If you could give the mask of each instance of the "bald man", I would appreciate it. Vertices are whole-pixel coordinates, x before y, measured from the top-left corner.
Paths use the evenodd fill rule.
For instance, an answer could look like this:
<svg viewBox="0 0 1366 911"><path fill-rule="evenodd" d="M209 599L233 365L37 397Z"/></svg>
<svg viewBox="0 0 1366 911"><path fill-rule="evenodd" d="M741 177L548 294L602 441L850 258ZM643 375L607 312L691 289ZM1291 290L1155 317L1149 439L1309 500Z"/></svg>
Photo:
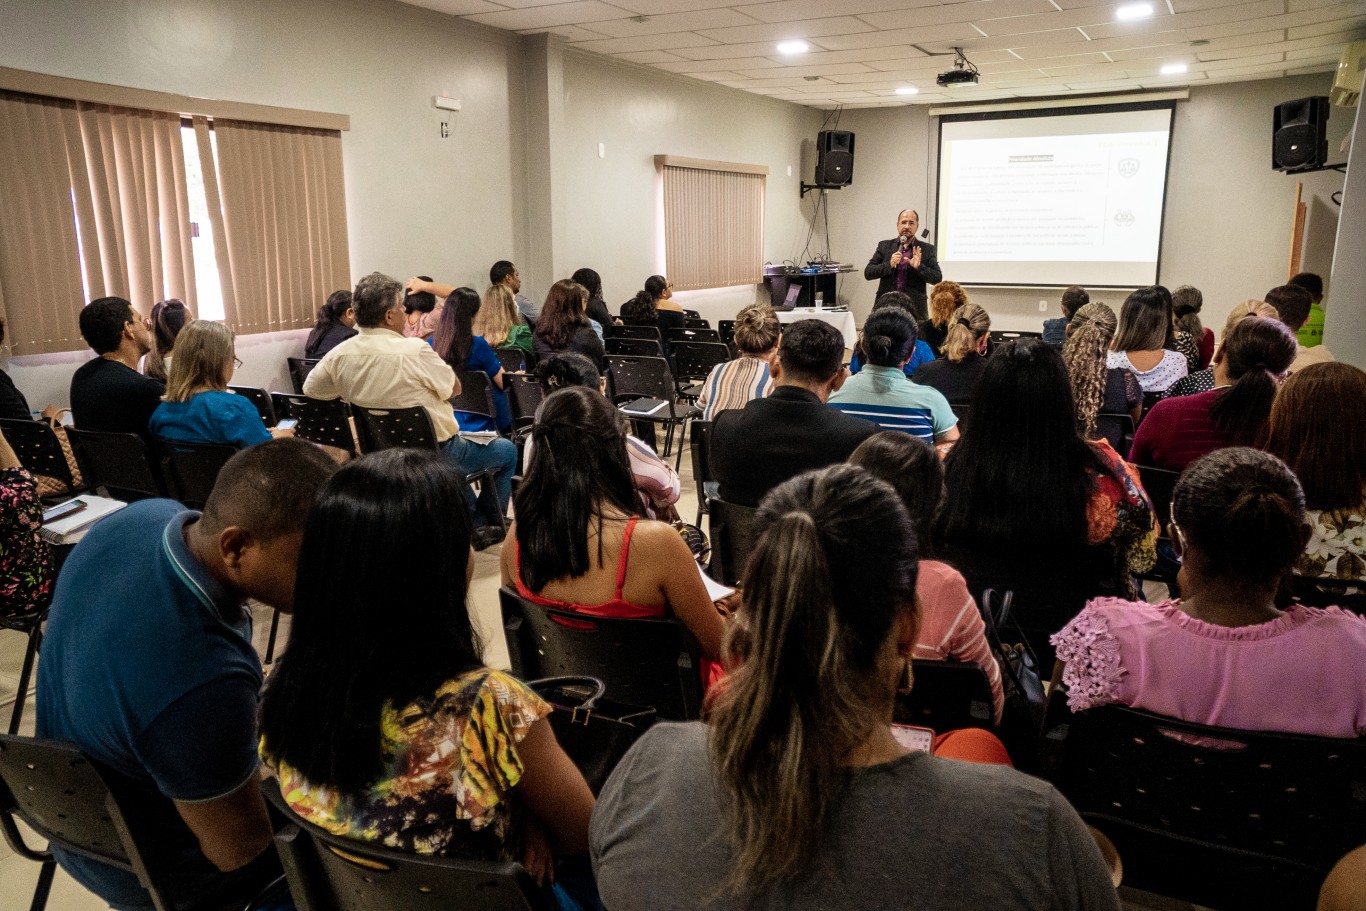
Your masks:
<svg viewBox="0 0 1366 911"><path fill-rule="evenodd" d="M897 215L897 236L879 243L875 252L865 268L864 275L866 280L878 280L877 298L889 291L902 291L911 297L915 316L919 320L927 319L927 302L926 285L938 283L943 277L936 255L935 245L915 238L919 228L918 212L906 208Z"/></svg>

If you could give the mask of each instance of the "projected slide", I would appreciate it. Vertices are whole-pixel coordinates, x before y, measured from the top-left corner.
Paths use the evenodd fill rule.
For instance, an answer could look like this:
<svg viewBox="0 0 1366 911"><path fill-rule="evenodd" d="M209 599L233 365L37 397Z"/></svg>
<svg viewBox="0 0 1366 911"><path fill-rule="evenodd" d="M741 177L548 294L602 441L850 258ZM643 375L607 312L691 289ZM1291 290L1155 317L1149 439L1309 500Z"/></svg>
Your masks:
<svg viewBox="0 0 1366 911"><path fill-rule="evenodd" d="M1171 122L1171 109L1149 110L983 120L945 120L941 123L937 233L939 257L946 278L969 284L1139 286L1156 282Z"/></svg>

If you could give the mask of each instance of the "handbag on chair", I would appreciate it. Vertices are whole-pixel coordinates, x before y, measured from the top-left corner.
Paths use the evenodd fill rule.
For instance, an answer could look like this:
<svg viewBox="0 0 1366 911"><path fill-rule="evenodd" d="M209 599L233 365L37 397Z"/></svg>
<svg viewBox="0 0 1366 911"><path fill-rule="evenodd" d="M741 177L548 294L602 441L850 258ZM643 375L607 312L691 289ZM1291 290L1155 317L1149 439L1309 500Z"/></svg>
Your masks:
<svg viewBox="0 0 1366 911"><path fill-rule="evenodd" d="M1013 591L999 592L987 588L982 595L981 606L988 642L1001 668L1005 702L1001 725L1002 737L1010 752L1016 768L1029 772L1039 764L1038 744L1047 698L1035 655L1012 613ZM1002 629L1008 637L1018 641L1004 642Z"/></svg>
<svg viewBox="0 0 1366 911"><path fill-rule="evenodd" d="M634 743L657 719L655 708L620 703L603 698L607 687L600 679L586 676L561 676L529 681L528 685L555 708L548 718L558 742L583 775L594 795L598 794L617 764Z"/></svg>

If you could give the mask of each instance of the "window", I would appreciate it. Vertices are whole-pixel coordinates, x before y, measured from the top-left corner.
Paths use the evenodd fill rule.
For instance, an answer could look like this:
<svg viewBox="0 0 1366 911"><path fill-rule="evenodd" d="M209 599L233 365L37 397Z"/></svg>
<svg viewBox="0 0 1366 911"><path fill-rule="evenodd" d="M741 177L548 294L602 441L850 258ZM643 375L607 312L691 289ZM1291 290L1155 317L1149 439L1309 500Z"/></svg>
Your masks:
<svg viewBox="0 0 1366 911"><path fill-rule="evenodd" d="M760 283L762 277L766 167L659 155L654 159L661 172L666 273L678 291Z"/></svg>

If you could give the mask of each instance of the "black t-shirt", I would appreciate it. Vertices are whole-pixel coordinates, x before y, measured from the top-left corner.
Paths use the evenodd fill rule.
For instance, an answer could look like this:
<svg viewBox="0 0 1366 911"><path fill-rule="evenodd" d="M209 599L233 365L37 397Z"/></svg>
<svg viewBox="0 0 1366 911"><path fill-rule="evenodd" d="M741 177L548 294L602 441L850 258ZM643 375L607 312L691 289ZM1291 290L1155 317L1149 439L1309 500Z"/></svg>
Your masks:
<svg viewBox="0 0 1366 911"><path fill-rule="evenodd" d="M604 300L599 297L588 299L586 306L586 315L591 319L597 321L600 325L605 327L613 324L613 318Z"/></svg>
<svg viewBox="0 0 1366 911"><path fill-rule="evenodd" d="M940 352L946 338L948 329L947 325L941 327L931 320L927 319L919 322L918 329L918 340L925 341L931 348L937 357L941 356Z"/></svg>
<svg viewBox="0 0 1366 911"><path fill-rule="evenodd" d="M75 424L79 429L106 432L137 433L150 441L148 422L165 392L165 385L160 381L145 376L119 362L101 356L81 366L72 377L70 395L72 412Z"/></svg>
<svg viewBox="0 0 1366 911"><path fill-rule="evenodd" d="M565 345L558 347L551 347L542 335L538 334L534 337L534 350L538 361L546 360L556 354L566 351L582 354L590 358L601 372L603 368L605 353L603 344L590 325L576 326L573 334Z"/></svg>
<svg viewBox="0 0 1366 911"><path fill-rule="evenodd" d="M0 370L0 419L29 420L33 417L26 399L22 393L17 388L6 372Z"/></svg>
<svg viewBox="0 0 1366 911"><path fill-rule="evenodd" d="M934 388L941 392L951 405L971 405L977 387L988 358L970 352L958 363L943 358L928 362L919 367L913 377L914 382Z"/></svg>

